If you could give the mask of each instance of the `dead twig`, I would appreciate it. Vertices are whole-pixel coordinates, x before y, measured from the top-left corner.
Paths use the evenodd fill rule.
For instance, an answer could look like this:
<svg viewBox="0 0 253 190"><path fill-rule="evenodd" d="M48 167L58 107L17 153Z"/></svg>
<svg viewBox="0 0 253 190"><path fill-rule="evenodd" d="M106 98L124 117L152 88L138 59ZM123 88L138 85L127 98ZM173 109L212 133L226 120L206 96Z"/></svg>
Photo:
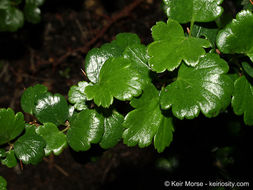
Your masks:
<svg viewBox="0 0 253 190"><path fill-rule="evenodd" d="M73 54L76 53L80 52L85 54L86 53L87 53L92 45L105 34L108 29L115 23L119 20L123 18L128 16L132 11L133 10L144 0L135 0L135 1L124 8L124 9L117 13L113 16L111 18L103 28L84 46L80 47L77 48L69 51L58 59L58 60L54 62L54 67L55 67L65 60L67 58Z"/></svg>
<svg viewBox="0 0 253 190"><path fill-rule="evenodd" d="M70 174L63 169L63 168L58 165L54 163L53 162L53 167L54 167L65 176L68 177L69 175ZM44 157L43 160L48 163L51 164L51 161L48 159Z"/></svg>

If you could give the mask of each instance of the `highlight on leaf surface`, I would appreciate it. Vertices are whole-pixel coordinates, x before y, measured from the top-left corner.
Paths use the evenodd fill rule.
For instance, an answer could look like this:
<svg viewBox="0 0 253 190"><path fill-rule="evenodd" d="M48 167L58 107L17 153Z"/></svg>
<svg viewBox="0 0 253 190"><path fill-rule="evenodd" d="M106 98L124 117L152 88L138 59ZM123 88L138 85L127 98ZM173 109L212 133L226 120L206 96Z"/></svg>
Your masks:
<svg viewBox="0 0 253 190"><path fill-rule="evenodd" d="M234 84L234 88L232 100L232 106L235 114L238 115L244 115L244 123L248 125L253 125L253 87L251 83L250 83L244 75L236 80Z"/></svg>
<svg viewBox="0 0 253 190"><path fill-rule="evenodd" d="M252 38L253 30L253 14L252 12L247 10L243 10L236 15L236 19L233 19L231 23L229 24L223 29L218 33L216 42L218 47L221 52L229 54L235 54L233 53L243 54L247 55L251 60L252 62L253 60L253 36Z"/></svg>
<svg viewBox="0 0 253 190"><path fill-rule="evenodd" d="M222 59L216 54L207 53L204 57L200 58L199 64L194 67L189 67L184 64L180 67L176 81L170 84L165 88L162 91L160 103L162 109L167 109L172 108L173 115L180 119L186 118L188 119L192 119L198 116L200 111L207 117L215 117L222 111L230 104L233 87L233 82L231 78L226 74L229 68L226 62Z"/></svg>
<svg viewBox="0 0 253 190"><path fill-rule="evenodd" d="M9 168L12 168L16 166L17 164L17 160L14 153L14 150L10 150L6 152L6 156L5 158L1 160L1 163Z"/></svg>
<svg viewBox="0 0 253 190"><path fill-rule="evenodd" d="M126 129L123 134L123 142L129 146L134 146L138 144L140 148L146 147L150 145L155 136L155 148L159 151L157 152L161 152L171 143L172 139L173 126L171 122L171 118L165 117L160 109L159 101L160 97L159 92L151 83L145 87L143 94L138 98L134 98L131 102L131 104L135 109L127 114L124 121L123 125ZM162 131L166 132L166 134L161 134Z"/></svg>
<svg viewBox="0 0 253 190"><path fill-rule="evenodd" d="M113 98L120 100L131 100L135 96L140 95L144 86L144 83L142 79L142 75L133 67L130 60L119 57L120 58L113 58L106 61L101 69L99 76L99 80L97 84L86 86L85 91L88 100L93 100L97 106L109 107L113 102Z"/></svg>
<svg viewBox="0 0 253 190"><path fill-rule="evenodd" d="M149 63L150 67L155 71L159 73L164 72L167 68L167 70L172 71L176 69L180 64L183 60L186 64L190 66L194 66L198 64L200 57L206 54L204 48L210 47L211 44L208 40L199 38L191 37L185 37L183 29L177 21L170 19L168 19L167 23L161 22L157 22L155 26L152 27L152 36L154 40L148 47Z"/></svg>
<svg viewBox="0 0 253 190"><path fill-rule="evenodd" d="M21 133L24 129L25 125L24 117L22 113L20 112L19 111L16 115L13 110L9 108L7 109L3 108L1 109L0 110L0 145L7 143L12 140L16 138L17 136L21 134Z"/></svg>
<svg viewBox="0 0 253 190"><path fill-rule="evenodd" d="M223 8L220 6L223 1L224 0L163 0L165 12L169 18L177 20L179 23L196 22L208 22L213 21L219 17L223 12Z"/></svg>

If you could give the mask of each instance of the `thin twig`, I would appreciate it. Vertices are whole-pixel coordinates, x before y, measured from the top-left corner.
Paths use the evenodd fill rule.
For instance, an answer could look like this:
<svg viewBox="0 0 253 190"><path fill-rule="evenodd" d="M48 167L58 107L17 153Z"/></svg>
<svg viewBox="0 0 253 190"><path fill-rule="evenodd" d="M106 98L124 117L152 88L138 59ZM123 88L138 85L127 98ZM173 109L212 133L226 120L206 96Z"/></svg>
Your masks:
<svg viewBox="0 0 253 190"><path fill-rule="evenodd" d="M69 51L58 59L54 64L54 68L55 67L62 62L67 58L73 54L79 52L84 53L84 54L88 52L91 46L99 39L104 36L104 35L109 28L115 23L119 20L123 18L128 16L134 8L135 9L143 0L135 0L135 1L127 6L122 10L113 16L111 18L108 22L95 36L95 37L90 40L85 46L79 47L75 49Z"/></svg>
<svg viewBox="0 0 253 190"><path fill-rule="evenodd" d="M53 166L54 167L65 176L68 177L69 175L63 168L58 165L54 163ZM48 163L51 162L46 158L44 156L43 160Z"/></svg>

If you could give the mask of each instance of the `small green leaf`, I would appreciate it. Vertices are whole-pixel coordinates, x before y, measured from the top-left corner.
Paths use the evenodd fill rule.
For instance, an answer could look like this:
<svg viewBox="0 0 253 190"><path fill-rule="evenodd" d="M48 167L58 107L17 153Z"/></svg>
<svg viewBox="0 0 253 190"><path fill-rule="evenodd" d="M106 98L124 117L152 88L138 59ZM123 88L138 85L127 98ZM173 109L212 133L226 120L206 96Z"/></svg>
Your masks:
<svg viewBox="0 0 253 190"><path fill-rule="evenodd" d="M183 59L188 66L195 66L199 61L200 57L205 56L205 51L202 47L206 48L210 46L210 44L207 40L199 38L189 37L185 37L183 29L177 21L169 19L167 22L167 24L163 22L158 22L156 25L152 27L152 35L155 41L151 43L148 47L148 55L150 56L149 63L153 70L157 72L164 72L167 68L167 70L172 71L177 68L180 64Z"/></svg>
<svg viewBox="0 0 253 190"><path fill-rule="evenodd" d="M141 43L140 39L136 34L132 33L121 33L116 36L116 40L112 41L112 45L113 44L119 47L122 51L123 52L127 47L132 45L135 44L139 44Z"/></svg>
<svg viewBox="0 0 253 190"><path fill-rule="evenodd" d="M214 48L215 48L216 42L216 38L218 31L218 29L216 28L207 28L196 24L195 23L191 32L192 36L195 37L199 38L204 37L211 43L211 47Z"/></svg>
<svg viewBox="0 0 253 190"><path fill-rule="evenodd" d="M52 95L52 94L48 92L44 94L43 94L37 98L35 105L34 111L33 111L38 120L42 123L52 122L53 123L58 126L59 125L64 124L64 123L68 117L69 111L68 105L67 102L63 96L59 94Z"/></svg>
<svg viewBox="0 0 253 190"><path fill-rule="evenodd" d="M165 5L165 11L168 17L176 20L181 23L194 22L194 21L199 22L209 22L214 20L221 16L223 9L220 5L223 1L224 0L163 0L163 1Z"/></svg>
<svg viewBox="0 0 253 190"><path fill-rule="evenodd" d="M234 90L232 100L232 105L234 112L236 115L240 115L244 114L244 120L245 124L249 125L253 125L253 87L251 83L247 80L245 76L242 76L235 81L234 86Z"/></svg>
<svg viewBox="0 0 253 190"><path fill-rule="evenodd" d="M237 53L244 54L250 57L250 58L253 62L253 40L252 36L253 30L253 15L251 11L248 11L244 10L242 11L236 15L236 19L233 19L231 23L229 24L222 30L218 33L216 42L218 47L221 52L231 54Z"/></svg>
<svg viewBox="0 0 253 190"><path fill-rule="evenodd" d="M30 3L26 3L24 9L24 15L26 20L31 23L36 24L40 22L41 18L41 10L34 4Z"/></svg>
<svg viewBox="0 0 253 190"><path fill-rule="evenodd" d="M124 117L118 113L117 112L113 112L110 116L104 118L104 133L101 140L100 145L102 148L107 149L112 147L116 145L122 137L123 129L122 124L124 120Z"/></svg>
<svg viewBox="0 0 253 190"><path fill-rule="evenodd" d="M21 133L24 129L25 123L23 114L20 112L19 112L15 115L14 111L12 109L8 108L9 109L0 109L0 145L4 144L14 139L19 135L21 134Z"/></svg>
<svg viewBox="0 0 253 190"><path fill-rule="evenodd" d="M27 88L23 93L21 97L21 106L24 112L31 114L33 114L33 111L35 106L35 102L40 95L46 93L47 91L47 87L43 86L45 85L38 84L32 87Z"/></svg>
<svg viewBox="0 0 253 190"><path fill-rule="evenodd" d="M163 152L165 148L169 146L173 139L173 135L174 129L172 119L171 117L163 117L163 118L156 134L154 138L154 145L157 150L159 153Z"/></svg>
<svg viewBox="0 0 253 190"><path fill-rule="evenodd" d="M195 67L189 67L184 64L180 67L178 74L177 80L169 85L162 91L161 100L161 105L162 109L167 109L172 107L172 111L175 116L180 119L186 118L191 119L198 116L200 111L207 117L214 117L218 115L220 111L224 110L230 103L233 86L233 82L231 78L227 75L224 74L228 72L229 67L226 62L222 59L216 54L210 54L210 53L199 59L199 64Z"/></svg>
<svg viewBox="0 0 253 190"><path fill-rule="evenodd" d="M0 158L6 157L6 151L4 149L0 149Z"/></svg>
<svg viewBox="0 0 253 190"><path fill-rule="evenodd" d="M151 144L153 137L156 136L156 145L155 145L159 152L163 150L167 146L168 146L171 139L169 139L170 134L165 134L166 138L160 139L159 143L157 138L161 137L160 130L166 130L166 132L171 133L170 129L173 130L169 126L165 126L170 123L168 121L171 119L166 118L162 113L160 109L159 102L160 97L159 93L155 87L151 83L145 87L145 88L143 93L141 97L133 99L130 104L136 109L128 113L123 124L126 129L123 134L123 139L125 144L129 146L134 146L137 144L142 148L147 146ZM163 127L168 127L169 129L167 130Z"/></svg>
<svg viewBox="0 0 253 190"><path fill-rule="evenodd" d="M91 143L98 143L100 140L102 136L104 131L103 126L103 116L99 114L94 110L92 110L86 109L77 114L71 121L70 119L70 128L67 133L67 139L68 143L73 150L78 151L84 151L88 150L91 146Z"/></svg>
<svg viewBox="0 0 253 190"><path fill-rule="evenodd" d="M148 65L148 58L147 51L147 47L141 44L133 44L129 46L128 46L123 53L123 57L126 59L127 59L131 60L132 64L132 65L142 76L143 80L148 81L150 81L151 80L150 75L150 69Z"/></svg>
<svg viewBox="0 0 253 190"><path fill-rule="evenodd" d="M84 81L80 81L77 86L75 85L71 87L68 93L68 99L70 103L74 104L75 109L79 111L84 110L82 109L87 109L86 102L87 98L85 93L84 92L85 89L88 84L88 83Z"/></svg>
<svg viewBox="0 0 253 190"><path fill-rule="evenodd" d="M51 123L45 123L44 125L40 126L36 129L36 133L41 136L42 136L46 143L45 152L46 157L52 153L54 153L54 155L59 155L67 145L66 136L60 131L59 130L55 124Z"/></svg>
<svg viewBox="0 0 253 190"><path fill-rule="evenodd" d="M101 68L105 62L105 61L109 59L109 58L116 57L120 56L122 54L122 50L116 45L111 43L112 44L105 44L99 48L94 48L88 52L88 53L85 59L85 69L87 76L91 82L96 83L97 83L99 79L99 75Z"/></svg>
<svg viewBox="0 0 253 190"><path fill-rule="evenodd" d="M35 4L33 5L39 6L44 5L42 4L46 1L44 0L26 0L26 3L29 4Z"/></svg>
<svg viewBox="0 0 253 190"><path fill-rule="evenodd" d="M129 100L136 96L140 95L142 91L144 84L141 75L135 69L132 65L130 60L122 58L112 58L105 62L100 72L99 78L99 82L93 85L87 86L85 90L88 100L94 99L95 104L99 106L108 107L113 103L113 97L119 100Z"/></svg>
<svg viewBox="0 0 253 190"><path fill-rule="evenodd" d="M46 145L45 141L44 140L41 136L37 135L35 131L35 126L28 126L27 125L25 134L22 136L15 142L14 147L15 154L19 160L20 160L25 164L30 164L30 163L34 165L38 164L42 159L44 156L44 148Z"/></svg>
<svg viewBox="0 0 253 190"><path fill-rule="evenodd" d="M7 190L7 182L1 175L0 178L0 190Z"/></svg>
<svg viewBox="0 0 253 190"><path fill-rule="evenodd" d="M242 66L244 70L249 76L253 78L253 67L249 64L246 62L242 62Z"/></svg>
<svg viewBox="0 0 253 190"><path fill-rule="evenodd" d="M16 166L17 165L17 161L14 153L14 150L9 150L11 151L6 152L6 158L1 160L1 162L2 164L8 166L6 167L12 168Z"/></svg>

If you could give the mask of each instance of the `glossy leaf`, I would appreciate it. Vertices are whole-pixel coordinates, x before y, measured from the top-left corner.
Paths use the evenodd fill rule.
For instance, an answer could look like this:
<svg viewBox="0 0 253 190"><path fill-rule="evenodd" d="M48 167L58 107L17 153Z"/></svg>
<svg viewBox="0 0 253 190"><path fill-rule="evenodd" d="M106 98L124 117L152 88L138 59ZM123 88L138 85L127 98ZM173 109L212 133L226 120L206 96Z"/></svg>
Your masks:
<svg viewBox="0 0 253 190"><path fill-rule="evenodd" d="M232 100L232 106L235 114L238 115L244 115L244 120L245 124L249 125L253 125L253 87L251 83L247 80L245 76L242 76L235 81L234 86L234 90Z"/></svg>
<svg viewBox="0 0 253 190"><path fill-rule="evenodd" d="M123 124L126 129L123 134L123 139L125 144L129 146L134 146L138 144L141 148L145 147L151 144L153 137L156 136L156 143L155 145L159 152L164 150L165 146L168 146L171 139L169 139L170 134L165 134L166 138L162 138L158 140L157 138L161 137L159 130L163 130L170 133L169 129L164 129L167 127L171 129L169 125L169 120L171 119L165 117L160 110L159 101L160 98L159 93L155 87L151 84L146 86L141 97L133 99L130 104L136 109L128 113Z"/></svg>
<svg viewBox="0 0 253 190"><path fill-rule="evenodd" d="M146 46L145 46L141 44L132 44L127 47L123 53L123 57L126 59L128 59L132 62L132 66L141 74L143 80L145 81L149 81L151 80L150 75L150 68L148 65L148 59L147 50Z"/></svg>
<svg viewBox="0 0 253 190"><path fill-rule="evenodd" d="M33 165L37 164L41 161L45 154L44 153L44 149L46 145L46 144L43 138L37 134L36 134L35 130L35 126L28 126L27 125L25 134L18 139L15 143L14 145L14 149L16 157L20 160L25 164L33 164Z"/></svg>
<svg viewBox="0 0 253 190"><path fill-rule="evenodd" d="M214 48L216 44L216 38L218 31L218 29L216 28L207 28L196 24L195 23L191 32L192 36L195 37L199 38L204 37L211 43L211 47Z"/></svg>
<svg viewBox="0 0 253 190"><path fill-rule="evenodd" d="M163 152L165 148L169 146L173 139L173 135L174 129L172 119L171 117L163 117L163 118L156 134L154 137L154 145L157 150L159 153Z"/></svg>
<svg viewBox="0 0 253 190"><path fill-rule="evenodd" d="M205 51L202 47L209 47L210 43L205 39L190 37L185 37L183 29L177 21L169 19L166 23L162 22L158 22L155 26L152 27L152 35L154 40L155 41L148 46L148 54L150 57L149 64L154 71L159 72L164 72L167 68L167 70L172 71L177 68L180 64L183 59L188 66L195 66L203 55L205 55Z"/></svg>
<svg viewBox="0 0 253 190"><path fill-rule="evenodd" d="M242 62L242 66L244 70L249 76L253 78L253 67L249 64L246 62Z"/></svg>
<svg viewBox="0 0 253 190"><path fill-rule="evenodd" d="M120 56L122 54L122 50L117 46L113 44L105 44L99 48L94 48L88 52L88 53L85 59L85 69L87 76L91 82L96 83L97 83L99 79L99 75L101 68L105 62L105 61L109 59L109 58L116 57Z"/></svg>
<svg viewBox="0 0 253 190"><path fill-rule="evenodd" d="M14 111L12 109L8 108L9 109L0 109L0 145L7 143L12 140L16 138L17 136L21 134L21 133L24 129L25 123L23 114L20 112L19 112L15 115Z"/></svg>
<svg viewBox="0 0 253 190"><path fill-rule="evenodd" d="M253 30L253 16L252 12L244 10L242 11L236 15L236 19L233 19L231 23L227 25L224 29L219 32L217 36L217 42L216 42L218 47L221 52L231 54L237 53L244 54L250 57L250 58L253 62L253 40L252 36Z"/></svg>
<svg viewBox="0 0 253 190"><path fill-rule="evenodd" d="M71 87L68 93L68 99L70 103L74 104L75 110L76 108L79 112L80 111L84 109L87 109L86 102L87 99L86 95L84 91L88 83L84 81L80 81L77 86L75 85Z"/></svg>
<svg viewBox="0 0 253 190"><path fill-rule="evenodd" d="M8 3L8 0L0 0L2 1L0 4L0 31L8 31L13 32L17 30L21 27L23 26L24 22L24 18L23 14L20 10L16 8L11 5L10 0Z"/></svg>
<svg viewBox="0 0 253 190"><path fill-rule="evenodd" d="M99 82L93 85L87 86L85 90L88 100L94 99L95 104L99 106L108 107L113 103L113 97L119 100L129 100L136 96L140 95L142 91L143 85L144 87L143 81L141 75L137 72L128 59L120 58L114 58L105 62L101 70L99 77Z"/></svg>
<svg viewBox="0 0 253 190"><path fill-rule="evenodd" d="M7 166L8 168L12 168L16 166L17 165L17 161L14 153L14 150L8 150L10 151L6 152L6 158L1 160L1 162L2 164Z"/></svg>
<svg viewBox="0 0 253 190"><path fill-rule="evenodd" d="M71 121L70 119L70 128L67 133L67 139L68 143L73 150L78 151L85 151L89 149L91 147L91 143L98 143L100 140L102 136L104 131L103 124L103 116L99 114L94 110L92 110L86 109L77 114Z"/></svg>
<svg viewBox="0 0 253 190"><path fill-rule="evenodd" d="M47 87L43 86L45 85L38 84L37 85L27 88L23 93L21 97L21 106L24 112L31 114L33 114L34 106L35 108L35 103L38 97L39 96L47 92Z"/></svg>
<svg viewBox="0 0 253 190"><path fill-rule="evenodd" d="M140 40L138 36L136 34L128 33L121 33L117 35L115 40L110 43L105 44L99 48L94 48L88 52L88 53L85 59L85 69L87 76L91 82L96 83L99 81L99 74L101 69L103 65L109 58L116 57L120 57L125 49L129 46L133 44L140 44Z"/></svg>
<svg viewBox="0 0 253 190"><path fill-rule="evenodd" d="M124 120L124 117L118 113L117 112L113 112L110 116L106 116L104 119L104 133L101 140L100 145L102 148L106 149L110 148L114 146L119 142L122 137L123 129L122 124Z"/></svg>
<svg viewBox="0 0 253 190"><path fill-rule="evenodd" d="M214 117L218 115L220 111L224 110L230 103L233 87L233 83L231 79L228 75L225 75L228 71L229 68L226 62L222 59L216 54L207 54L201 58L198 65L194 68L186 66L185 64L181 65L178 74L177 80L169 85L162 91L161 100L161 105L162 109L168 109L172 106L172 111L175 116L180 119L186 118L191 119L198 116L200 111L207 117Z"/></svg>
<svg viewBox="0 0 253 190"><path fill-rule="evenodd" d="M174 19L181 23L194 22L194 21L199 22L208 22L212 21L216 19L222 14L223 10L223 8L219 5L224 1L222 0L163 0L163 1L165 5L166 9L165 11L168 17L169 18Z"/></svg>
<svg viewBox="0 0 253 190"><path fill-rule="evenodd" d="M35 104L34 113L38 120L42 123L52 122L53 123L56 125L64 124L65 120L68 118L69 110L67 102L63 96L59 94L52 95L52 94L48 92L44 94L43 94L39 97L37 99Z"/></svg>
<svg viewBox="0 0 253 190"><path fill-rule="evenodd" d="M6 157L6 151L4 149L0 149L0 158Z"/></svg>
<svg viewBox="0 0 253 190"><path fill-rule="evenodd" d="M0 178L0 190L7 190L7 182L1 175Z"/></svg>
<svg viewBox="0 0 253 190"><path fill-rule="evenodd" d="M45 123L45 124L40 126L36 129L36 133L41 136L42 136L46 143L46 147L44 148L46 157L52 153L54 153L54 155L59 155L67 145L66 137L64 133L60 131L59 130L55 124L51 123Z"/></svg>

